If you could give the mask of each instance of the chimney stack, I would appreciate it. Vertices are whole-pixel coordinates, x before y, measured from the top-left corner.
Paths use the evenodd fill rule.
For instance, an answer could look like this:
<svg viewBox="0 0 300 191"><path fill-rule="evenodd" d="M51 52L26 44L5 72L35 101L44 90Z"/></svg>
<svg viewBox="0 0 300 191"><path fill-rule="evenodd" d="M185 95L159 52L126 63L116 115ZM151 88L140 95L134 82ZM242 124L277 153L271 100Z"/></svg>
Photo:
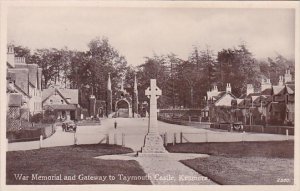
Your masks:
<svg viewBox="0 0 300 191"><path fill-rule="evenodd" d="M265 91L263 90L268 89L272 87L272 85L270 81L270 79L265 79L267 80L263 79L262 78L261 85L261 91Z"/></svg>
<svg viewBox="0 0 300 191"><path fill-rule="evenodd" d="M231 87L230 83L227 83L226 88L226 92L231 92Z"/></svg>
<svg viewBox="0 0 300 191"><path fill-rule="evenodd" d="M210 92L218 92L218 89L216 85L212 88L214 89Z"/></svg>
<svg viewBox="0 0 300 191"><path fill-rule="evenodd" d="M290 72L290 69L287 69L284 77L284 81L285 83L290 82L292 82L292 76Z"/></svg>
<svg viewBox="0 0 300 191"><path fill-rule="evenodd" d="M281 86L285 85L284 84L283 76L279 76L279 81L278 85Z"/></svg>
<svg viewBox="0 0 300 191"><path fill-rule="evenodd" d="M15 61L14 46L12 45L8 45L7 52L7 62L13 67L15 67Z"/></svg>

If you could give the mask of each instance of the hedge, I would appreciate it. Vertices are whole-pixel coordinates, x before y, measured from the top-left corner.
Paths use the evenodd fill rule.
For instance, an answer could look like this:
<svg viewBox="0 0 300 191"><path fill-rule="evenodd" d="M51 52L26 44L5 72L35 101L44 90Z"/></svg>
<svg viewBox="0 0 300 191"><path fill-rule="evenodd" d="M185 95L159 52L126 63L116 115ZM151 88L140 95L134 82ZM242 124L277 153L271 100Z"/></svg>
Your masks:
<svg viewBox="0 0 300 191"><path fill-rule="evenodd" d="M34 141L39 140L41 135L42 135L44 139L47 138L53 134L54 134L55 130L55 125L53 124L36 124L35 127L34 127L23 129L16 131L8 131L6 134L9 143L10 142L21 142Z"/></svg>

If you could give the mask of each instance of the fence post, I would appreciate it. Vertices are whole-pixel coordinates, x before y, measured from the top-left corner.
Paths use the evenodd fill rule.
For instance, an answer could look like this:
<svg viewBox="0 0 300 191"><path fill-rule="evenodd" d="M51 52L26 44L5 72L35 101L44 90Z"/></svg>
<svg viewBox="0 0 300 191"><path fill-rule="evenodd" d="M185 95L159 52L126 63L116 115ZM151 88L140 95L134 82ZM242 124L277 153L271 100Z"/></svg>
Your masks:
<svg viewBox="0 0 300 191"><path fill-rule="evenodd" d="M189 116L189 122L191 122L191 116Z"/></svg>
<svg viewBox="0 0 300 191"><path fill-rule="evenodd" d="M44 136L40 135L39 148L42 148L43 144L42 146L43 139L43 137Z"/></svg>
<svg viewBox="0 0 300 191"><path fill-rule="evenodd" d="M206 130L205 135L205 141L207 144L208 140L208 134Z"/></svg>
<svg viewBox="0 0 300 191"><path fill-rule="evenodd" d="M176 133L174 133L173 144L174 146L176 143Z"/></svg>
<svg viewBox="0 0 300 191"><path fill-rule="evenodd" d="M289 133L287 128L286 130L286 138L288 141L289 137Z"/></svg>
<svg viewBox="0 0 300 191"><path fill-rule="evenodd" d="M114 133L114 144L117 145L117 135L118 134Z"/></svg>
<svg viewBox="0 0 300 191"><path fill-rule="evenodd" d="M264 126L261 126L262 133L264 133Z"/></svg>
<svg viewBox="0 0 300 191"><path fill-rule="evenodd" d="M201 122L201 118L203 117L199 116L199 122Z"/></svg>
<svg viewBox="0 0 300 191"><path fill-rule="evenodd" d="M242 139L241 137L243 143L245 140L244 141L245 132L244 130L242 133Z"/></svg>
<svg viewBox="0 0 300 191"><path fill-rule="evenodd" d="M109 144L109 134L106 134L106 144Z"/></svg>
<svg viewBox="0 0 300 191"><path fill-rule="evenodd" d="M122 133L122 145L124 148L125 144L125 135L126 134Z"/></svg>
<svg viewBox="0 0 300 191"><path fill-rule="evenodd" d="M166 131L165 133L164 136L165 134L164 139L164 143L166 147L168 143L168 136Z"/></svg>
<svg viewBox="0 0 300 191"><path fill-rule="evenodd" d="M183 143L183 132L180 132L180 143Z"/></svg>
<svg viewBox="0 0 300 191"><path fill-rule="evenodd" d="M74 132L74 145L77 145L77 139L76 132Z"/></svg>

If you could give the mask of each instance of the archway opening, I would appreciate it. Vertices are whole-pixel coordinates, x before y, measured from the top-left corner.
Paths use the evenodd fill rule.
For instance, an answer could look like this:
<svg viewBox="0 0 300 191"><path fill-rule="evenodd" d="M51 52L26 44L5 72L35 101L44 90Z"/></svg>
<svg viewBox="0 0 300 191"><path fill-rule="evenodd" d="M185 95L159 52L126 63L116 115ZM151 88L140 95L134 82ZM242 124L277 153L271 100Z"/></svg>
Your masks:
<svg viewBox="0 0 300 191"><path fill-rule="evenodd" d="M117 102L116 107L116 117L128 118L129 116L129 104L128 102L124 100L121 100Z"/></svg>

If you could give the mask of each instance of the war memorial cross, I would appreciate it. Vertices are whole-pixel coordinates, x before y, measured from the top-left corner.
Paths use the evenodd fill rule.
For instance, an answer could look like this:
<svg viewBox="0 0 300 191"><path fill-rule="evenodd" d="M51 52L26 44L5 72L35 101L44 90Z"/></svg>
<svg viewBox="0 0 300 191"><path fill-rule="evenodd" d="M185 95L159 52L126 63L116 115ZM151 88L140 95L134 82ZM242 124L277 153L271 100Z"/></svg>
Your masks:
<svg viewBox="0 0 300 191"><path fill-rule="evenodd" d="M162 91L156 86L156 79L151 79L150 82L150 87L148 87L145 91L145 95L149 97L150 99L150 112L148 128L148 132L146 136L145 137L144 145L141 150L141 153L150 153L148 154L155 153L166 153L166 151L163 145L163 141L159 134L158 130L157 119L157 100L160 95L162 95Z"/></svg>
<svg viewBox="0 0 300 191"><path fill-rule="evenodd" d="M157 118L157 99L158 99L161 94L162 96L162 92L156 85L156 79L151 79L150 82L150 87L149 87L145 90L145 94L149 99L150 97L150 113L149 122L148 133L158 133Z"/></svg>

